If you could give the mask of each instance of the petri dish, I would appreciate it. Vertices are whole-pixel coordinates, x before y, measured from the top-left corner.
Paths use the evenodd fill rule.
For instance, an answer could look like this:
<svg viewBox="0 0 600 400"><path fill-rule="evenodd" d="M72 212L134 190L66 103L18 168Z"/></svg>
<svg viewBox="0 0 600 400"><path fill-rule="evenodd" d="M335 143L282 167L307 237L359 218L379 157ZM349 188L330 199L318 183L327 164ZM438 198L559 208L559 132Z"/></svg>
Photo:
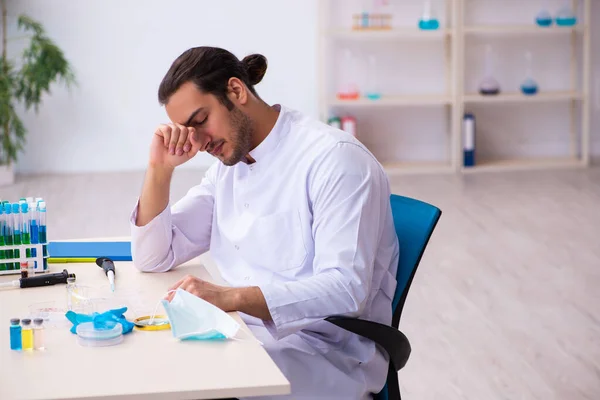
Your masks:
<svg viewBox="0 0 600 400"><path fill-rule="evenodd" d="M93 322L86 322L78 325L76 329L78 343L83 346L88 347L100 347L116 345L123 341L122 326L120 323L116 323L114 326L102 329L98 329L95 327Z"/></svg>
<svg viewBox="0 0 600 400"><path fill-rule="evenodd" d="M142 316L137 318L133 320L136 330L148 331L167 330L171 328L170 323L166 315L156 315L153 320L151 316Z"/></svg>

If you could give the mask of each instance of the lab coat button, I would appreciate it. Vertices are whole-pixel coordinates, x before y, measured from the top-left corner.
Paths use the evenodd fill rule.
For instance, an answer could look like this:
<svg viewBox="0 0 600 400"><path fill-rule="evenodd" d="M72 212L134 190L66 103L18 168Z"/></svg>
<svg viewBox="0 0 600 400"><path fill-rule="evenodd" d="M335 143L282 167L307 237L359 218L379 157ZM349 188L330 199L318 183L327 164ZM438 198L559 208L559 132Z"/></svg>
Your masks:
<svg viewBox="0 0 600 400"><path fill-rule="evenodd" d="M250 207L249 206L248 202L247 204L246 202L244 206L246 207L244 208L246 208Z"/></svg>
<svg viewBox="0 0 600 400"><path fill-rule="evenodd" d="M246 276L244 279L247 281L250 280L250 276Z"/></svg>
<svg viewBox="0 0 600 400"><path fill-rule="evenodd" d="M238 250L239 250L239 246L237 245L235 245L235 249Z"/></svg>

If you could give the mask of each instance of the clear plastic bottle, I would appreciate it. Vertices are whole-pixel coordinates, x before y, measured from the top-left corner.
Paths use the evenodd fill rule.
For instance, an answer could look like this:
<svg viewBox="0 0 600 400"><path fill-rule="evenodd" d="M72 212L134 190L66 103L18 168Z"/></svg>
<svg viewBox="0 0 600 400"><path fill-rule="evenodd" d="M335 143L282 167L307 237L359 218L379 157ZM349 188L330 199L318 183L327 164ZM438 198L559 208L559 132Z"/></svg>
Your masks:
<svg viewBox="0 0 600 400"><path fill-rule="evenodd" d="M33 336L33 332L31 324L31 319L26 318L22 320L22 346L23 350L27 350L29 351L33 350L34 346Z"/></svg>
<svg viewBox="0 0 600 400"><path fill-rule="evenodd" d="M11 350L22 350L22 329L20 323L20 319L16 318L10 319L10 346Z"/></svg>
<svg viewBox="0 0 600 400"><path fill-rule="evenodd" d="M34 337L34 348L37 350L45 350L45 331L42 318L35 318L34 321L34 331L33 329Z"/></svg>

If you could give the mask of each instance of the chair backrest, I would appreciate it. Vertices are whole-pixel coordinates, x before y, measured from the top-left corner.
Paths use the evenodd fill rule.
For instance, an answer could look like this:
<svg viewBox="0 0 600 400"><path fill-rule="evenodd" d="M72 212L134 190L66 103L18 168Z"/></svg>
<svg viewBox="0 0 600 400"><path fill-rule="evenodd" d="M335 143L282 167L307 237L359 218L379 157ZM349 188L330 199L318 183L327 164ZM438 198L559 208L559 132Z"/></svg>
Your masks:
<svg viewBox="0 0 600 400"><path fill-rule="evenodd" d="M441 215L441 211L436 207L421 201L397 195L391 195L391 205L396 233L398 237L400 249L399 265L396 276L397 280L397 285L392 305L393 313L392 327L398 328L400 316L412 281L425 249ZM380 393L375 395L375 400L400 400L397 372L392 368L389 372L386 384Z"/></svg>
<svg viewBox="0 0 600 400"><path fill-rule="evenodd" d="M415 273L432 233L441 215L441 210L434 206L421 201L397 195L391 195L391 205L396 233L398 237L400 249L399 263L397 273L397 286L392 305L393 309L393 326L398 328L399 319L411 284Z"/></svg>

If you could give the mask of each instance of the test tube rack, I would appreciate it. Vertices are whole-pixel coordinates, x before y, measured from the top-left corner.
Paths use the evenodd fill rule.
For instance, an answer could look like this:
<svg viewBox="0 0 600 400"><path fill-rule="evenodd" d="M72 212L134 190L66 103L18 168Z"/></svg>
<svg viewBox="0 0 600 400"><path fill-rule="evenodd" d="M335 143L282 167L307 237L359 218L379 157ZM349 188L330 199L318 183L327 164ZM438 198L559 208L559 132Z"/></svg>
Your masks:
<svg viewBox="0 0 600 400"><path fill-rule="evenodd" d="M385 14L366 13L362 14L353 14L353 24L352 26L353 30L389 30L392 28L391 25L392 14Z"/></svg>
<svg viewBox="0 0 600 400"><path fill-rule="evenodd" d="M30 262L34 262L33 273L46 273L49 271L47 267L47 262L43 262L49 257L46 250L48 243L38 243L36 244L6 245L1 246L0 250L6 252L12 250L18 250L20 257L16 258L6 258L0 259L0 268L7 268L7 264L16 264L17 268L15 269L0 269L0 276L5 275L10 275L21 274L21 263ZM26 256L28 250L35 249L37 255L28 257ZM28 268L28 272L32 270Z"/></svg>

